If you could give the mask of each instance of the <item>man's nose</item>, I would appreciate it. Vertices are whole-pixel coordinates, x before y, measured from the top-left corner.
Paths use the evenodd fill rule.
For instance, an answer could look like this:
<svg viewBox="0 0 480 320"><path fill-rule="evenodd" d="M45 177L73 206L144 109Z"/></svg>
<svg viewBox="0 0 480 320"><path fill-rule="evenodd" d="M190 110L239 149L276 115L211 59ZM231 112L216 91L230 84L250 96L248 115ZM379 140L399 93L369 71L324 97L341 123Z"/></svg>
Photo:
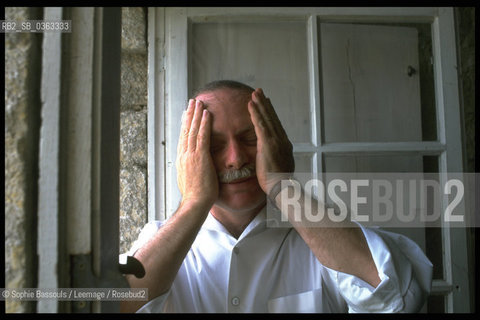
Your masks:
<svg viewBox="0 0 480 320"><path fill-rule="evenodd" d="M243 149L241 144L240 144L236 141L230 141L226 149L226 156L225 154L226 160L225 165L227 169L239 169L241 168L247 163L248 159L244 149Z"/></svg>

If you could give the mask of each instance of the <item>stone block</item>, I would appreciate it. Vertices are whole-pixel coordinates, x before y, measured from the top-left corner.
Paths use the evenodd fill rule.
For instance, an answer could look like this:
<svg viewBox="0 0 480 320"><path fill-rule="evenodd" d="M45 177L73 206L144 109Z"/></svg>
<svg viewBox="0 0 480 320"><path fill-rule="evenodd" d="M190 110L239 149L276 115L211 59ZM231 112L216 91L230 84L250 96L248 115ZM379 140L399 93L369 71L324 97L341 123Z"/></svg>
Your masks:
<svg viewBox="0 0 480 320"><path fill-rule="evenodd" d="M122 168L127 168L135 165L146 168L147 164L147 115L145 110L137 112L137 111L128 110L121 112L120 118L120 163Z"/></svg>
<svg viewBox="0 0 480 320"><path fill-rule="evenodd" d="M146 36L147 32L146 31L147 27L146 22L146 9L142 7L123 7L122 10L122 49L126 50L135 51L139 51L146 52L147 48Z"/></svg>
<svg viewBox="0 0 480 320"><path fill-rule="evenodd" d="M133 243L137 238L147 219L147 201L146 203L147 195L147 177L146 168L135 166L129 166L131 167L121 169L120 172L120 253L124 253L130 249Z"/></svg>
<svg viewBox="0 0 480 320"><path fill-rule="evenodd" d="M148 63L147 54L137 53L129 53L122 50L121 63L121 105L122 109L134 108L139 109L146 108L147 102L147 71Z"/></svg>

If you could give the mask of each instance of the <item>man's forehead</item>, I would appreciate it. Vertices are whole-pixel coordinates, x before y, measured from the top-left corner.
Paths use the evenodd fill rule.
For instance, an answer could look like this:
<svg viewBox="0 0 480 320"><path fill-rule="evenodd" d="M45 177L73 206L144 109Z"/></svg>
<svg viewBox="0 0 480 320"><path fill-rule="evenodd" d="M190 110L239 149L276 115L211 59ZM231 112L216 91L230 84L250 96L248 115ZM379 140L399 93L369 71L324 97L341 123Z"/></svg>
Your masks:
<svg viewBox="0 0 480 320"><path fill-rule="evenodd" d="M210 106L215 105L227 104L236 103L244 104L246 105L251 98L251 94L249 92L242 90L227 88L215 89L217 90L205 92L197 95L196 99L202 101L207 108Z"/></svg>

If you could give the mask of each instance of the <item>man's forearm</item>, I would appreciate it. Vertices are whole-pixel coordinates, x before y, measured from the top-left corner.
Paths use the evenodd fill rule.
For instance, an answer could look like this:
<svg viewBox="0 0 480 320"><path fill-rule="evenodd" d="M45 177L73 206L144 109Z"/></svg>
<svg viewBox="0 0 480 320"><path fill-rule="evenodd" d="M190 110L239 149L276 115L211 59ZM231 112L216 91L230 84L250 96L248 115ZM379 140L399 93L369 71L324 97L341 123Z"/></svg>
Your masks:
<svg viewBox="0 0 480 320"><path fill-rule="evenodd" d="M167 292L171 286L186 255L195 239L213 204L218 197L218 179L210 152L210 140L212 121L212 117L200 100L190 99L187 110L183 114L176 161L178 187L182 195L182 202L176 212L146 245L137 251L135 256L144 266L146 273L145 278L139 279L132 276L127 277L130 286L148 288L149 300L153 299ZM122 311L136 311L142 304L133 302L122 305Z"/></svg>
<svg viewBox="0 0 480 320"><path fill-rule="evenodd" d="M163 294L169 290L184 259L196 237L196 236L208 214L210 207L203 205L199 205L188 203L182 203L179 207L174 215L168 220L166 224L159 229L154 237L143 247L136 252L135 256L144 266L146 273L144 277L139 279L131 275L127 276L127 280L131 288L148 288L149 301ZM123 304L123 310L133 312L145 303L132 302Z"/></svg>
<svg viewBox="0 0 480 320"><path fill-rule="evenodd" d="M281 208L282 214L288 215L288 219L309 247L320 262L325 266L331 269L353 275L358 277L375 287L380 283L380 279L366 240L361 229L355 224L351 222L336 222L328 220L328 215L324 212L322 221L312 223L306 220L305 210L313 210L309 212L317 212L317 210L325 210L323 205L313 198L306 204L305 199L306 195L302 188L300 198L298 202L300 206L300 215L295 211L295 207L291 206L285 200L282 205L282 198L287 196L288 188L284 188L276 198L276 205ZM307 208L305 207L309 203L311 207Z"/></svg>

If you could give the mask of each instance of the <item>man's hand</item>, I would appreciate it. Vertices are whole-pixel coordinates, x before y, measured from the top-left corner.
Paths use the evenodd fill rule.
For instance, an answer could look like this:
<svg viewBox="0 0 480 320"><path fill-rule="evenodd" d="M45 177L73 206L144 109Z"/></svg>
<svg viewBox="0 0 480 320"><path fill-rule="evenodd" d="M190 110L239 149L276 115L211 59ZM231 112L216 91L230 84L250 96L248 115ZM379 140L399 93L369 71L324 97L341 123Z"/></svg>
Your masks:
<svg viewBox="0 0 480 320"><path fill-rule="evenodd" d="M301 205L300 212L295 212L294 206L279 207L288 217L293 226L320 262L328 268L357 276L375 287L381 282L366 240L361 229L353 223L346 223L342 224L335 222L333 228L328 224L322 224L323 228L314 228L305 226L291 218L300 213L302 218L305 211L305 193L302 191L299 201ZM277 116L269 99L265 97L260 88L252 92L252 101L249 102L248 107L257 137L257 152L256 167L259 183L263 190L268 195L274 185L294 170L293 148ZM318 209L318 203L316 199L312 199L309 210L315 213Z"/></svg>
<svg viewBox="0 0 480 320"><path fill-rule="evenodd" d="M277 182L286 176L280 173L290 173L294 171L295 167L293 155L293 145L289 140L283 127L279 119L272 106L270 99L266 98L262 89L256 89L252 94L252 99L248 104L248 109L255 128L257 139L256 171L259 184L265 193L268 195L271 189ZM277 176L271 173L279 173Z"/></svg>
<svg viewBox="0 0 480 320"><path fill-rule="evenodd" d="M139 279L132 275L127 275L127 280L131 288L148 288L149 298L151 300L167 292L171 287L179 269L218 195L218 181L214 165L210 153L210 138L212 122L212 118L201 102L192 99L182 117L182 124L178 147L178 153L176 162L178 183L182 196L182 202L175 213L156 233L153 238L135 253L135 257L141 262L145 269L146 273L144 277ZM128 312L135 311L146 302L129 301L123 303L123 311Z"/></svg>
<svg viewBox="0 0 480 320"><path fill-rule="evenodd" d="M189 202L210 208L212 207L218 196L218 180L215 168L210 153L210 140L212 121L212 117L204 107L202 102L194 99L190 99L188 107L182 117L181 133L177 150L177 162L176 160L178 186L182 195L182 203Z"/></svg>

